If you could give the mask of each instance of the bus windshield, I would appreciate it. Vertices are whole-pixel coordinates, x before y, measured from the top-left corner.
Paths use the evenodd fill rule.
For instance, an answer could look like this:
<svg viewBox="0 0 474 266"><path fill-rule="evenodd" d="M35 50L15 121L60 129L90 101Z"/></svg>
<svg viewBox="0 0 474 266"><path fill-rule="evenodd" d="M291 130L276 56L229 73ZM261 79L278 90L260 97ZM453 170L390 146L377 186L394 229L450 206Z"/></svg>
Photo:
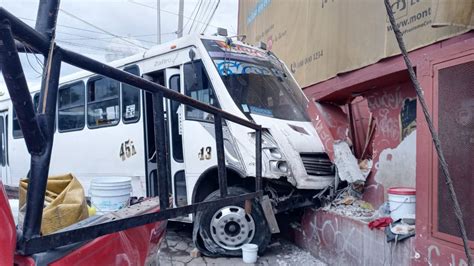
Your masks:
<svg viewBox="0 0 474 266"><path fill-rule="evenodd" d="M301 90L291 77L287 73L281 62L274 56L256 49L244 46L232 44L229 46L224 41L212 40L202 40L219 73L228 91L241 111L245 113L249 113L287 120L300 121L309 121L306 111L308 102Z"/></svg>

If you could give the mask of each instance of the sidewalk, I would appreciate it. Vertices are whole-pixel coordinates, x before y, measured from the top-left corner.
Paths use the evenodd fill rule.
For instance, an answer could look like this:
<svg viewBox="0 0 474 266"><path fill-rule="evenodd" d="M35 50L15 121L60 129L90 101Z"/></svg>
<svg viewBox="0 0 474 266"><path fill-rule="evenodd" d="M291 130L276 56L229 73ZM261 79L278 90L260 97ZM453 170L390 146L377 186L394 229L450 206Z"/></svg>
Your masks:
<svg viewBox="0 0 474 266"><path fill-rule="evenodd" d="M191 257L190 253L194 248L192 241L192 226L189 224L182 224L169 221L168 226L166 239L162 246L158 255L158 265L163 266L174 265L178 266L185 265L250 265L243 263L242 258L212 258L200 256L195 258ZM277 236L272 238L272 242L265 252L264 256L260 257L255 265L270 266L305 265L311 265L324 266L326 264L311 256L309 252L303 250L288 241Z"/></svg>

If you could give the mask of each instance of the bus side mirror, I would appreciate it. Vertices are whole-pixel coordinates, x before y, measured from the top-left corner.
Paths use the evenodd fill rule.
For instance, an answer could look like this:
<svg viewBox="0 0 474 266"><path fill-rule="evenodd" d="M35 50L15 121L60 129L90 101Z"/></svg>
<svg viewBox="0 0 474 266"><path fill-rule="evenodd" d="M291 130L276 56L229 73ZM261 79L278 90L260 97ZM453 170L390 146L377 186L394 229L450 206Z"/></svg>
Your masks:
<svg viewBox="0 0 474 266"><path fill-rule="evenodd" d="M194 61L196 55L193 49L190 49L189 52L189 58L192 60L190 61Z"/></svg>

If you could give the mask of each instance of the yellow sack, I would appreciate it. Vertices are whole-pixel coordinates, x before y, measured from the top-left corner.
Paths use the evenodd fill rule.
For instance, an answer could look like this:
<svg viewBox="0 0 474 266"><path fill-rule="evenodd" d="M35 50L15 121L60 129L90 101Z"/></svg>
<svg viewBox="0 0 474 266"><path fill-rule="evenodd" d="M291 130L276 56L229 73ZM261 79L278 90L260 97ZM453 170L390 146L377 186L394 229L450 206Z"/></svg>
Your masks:
<svg viewBox="0 0 474 266"><path fill-rule="evenodd" d="M48 177L43 213L41 229L41 234L46 235L52 233L84 219L88 217L88 209L83 188L77 178L70 174L65 175ZM25 178L20 180L19 193L19 202L20 210L24 211L24 207L26 200L27 191L29 179Z"/></svg>

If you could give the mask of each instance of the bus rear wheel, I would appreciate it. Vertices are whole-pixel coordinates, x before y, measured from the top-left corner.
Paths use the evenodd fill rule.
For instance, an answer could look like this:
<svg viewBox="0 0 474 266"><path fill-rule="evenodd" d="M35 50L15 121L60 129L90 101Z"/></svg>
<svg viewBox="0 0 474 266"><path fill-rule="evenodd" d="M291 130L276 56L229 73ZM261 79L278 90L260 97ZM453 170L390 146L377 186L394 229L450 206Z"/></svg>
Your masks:
<svg viewBox="0 0 474 266"><path fill-rule="evenodd" d="M213 207L197 213L194 222L193 239L196 246L204 255L211 256L241 256L241 248L244 244L251 243L259 245L259 253L263 252L270 241L271 235L264 215L260 205L256 200L252 200L252 211L247 214L244 208L244 203L240 203L222 207ZM228 193L231 197L241 194L248 193L248 191L239 187L228 187ZM218 200L220 194L218 190L208 195L204 201Z"/></svg>

